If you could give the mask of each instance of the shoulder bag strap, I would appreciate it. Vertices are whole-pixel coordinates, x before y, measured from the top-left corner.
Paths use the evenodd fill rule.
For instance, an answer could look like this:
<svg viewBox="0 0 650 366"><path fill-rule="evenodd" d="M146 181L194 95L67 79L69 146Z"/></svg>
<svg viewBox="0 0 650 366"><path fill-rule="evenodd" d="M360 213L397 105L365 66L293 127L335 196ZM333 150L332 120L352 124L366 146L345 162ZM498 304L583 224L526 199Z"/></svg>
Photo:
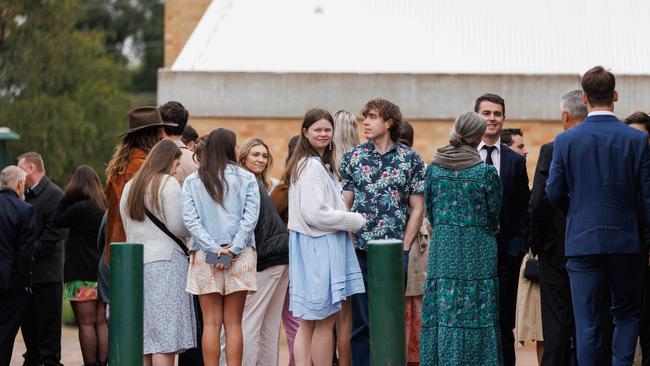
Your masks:
<svg viewBox="0 0 650 366"><path fill-rule="evenodd" d="M189 250L184 244L181 239L180 239L170 232L163 222L162 222L156 217L145 207L145 212L148 218L163 232L175 242L176 242L186 256L189 256Z"/></svg>

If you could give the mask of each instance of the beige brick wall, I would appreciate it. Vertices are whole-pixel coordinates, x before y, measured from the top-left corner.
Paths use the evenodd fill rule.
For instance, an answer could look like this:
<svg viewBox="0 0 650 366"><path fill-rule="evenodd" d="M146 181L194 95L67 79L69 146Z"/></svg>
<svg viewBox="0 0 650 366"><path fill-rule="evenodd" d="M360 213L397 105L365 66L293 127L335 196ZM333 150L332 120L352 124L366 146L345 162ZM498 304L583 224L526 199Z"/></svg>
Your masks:
<svg viewBox="0 0 650 366"><path fill-rule="evenodd" d="M213 0L165 0L164 28L164 67L170 67L177 57L207 8Z"/></svg>
<svg viewBox="0 0 650 366"><path fill-rule="evenodd" d="M301 120L297 119L239 119L217 118L192 118L189 123L198 130L199 135L207 134L213 129L220 127L230 129L236 132L239 144L249 137L259 137L265 140L271 149L275 162L272 172L273 178L281 176L287 152L286 147L290 137L299 133ZM527 161L529 177L532 183L533 176L541 145L552 140L562 129L559 121L506 121L504 126L510 128L521 128L524 133L524 138L529 150ZM415 120L411 121L415 131L415 148L422 156L424 161L428 163L438 147L446 145L452 121Z"/></svg>

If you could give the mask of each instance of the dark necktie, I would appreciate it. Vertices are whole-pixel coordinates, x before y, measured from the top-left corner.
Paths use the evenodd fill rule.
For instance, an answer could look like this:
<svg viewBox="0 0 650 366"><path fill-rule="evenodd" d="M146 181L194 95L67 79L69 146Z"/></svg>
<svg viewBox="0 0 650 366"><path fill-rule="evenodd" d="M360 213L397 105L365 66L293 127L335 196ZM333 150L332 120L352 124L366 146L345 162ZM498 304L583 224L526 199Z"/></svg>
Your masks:
<svg viewBox="0 0 650 366"><path fill-rule="evenodd" d="M496 146L490 146L484 145L483 147L487 152L485 163L489 165L494 165L493 162L492 157L492 153L496 148Z"/></svg>

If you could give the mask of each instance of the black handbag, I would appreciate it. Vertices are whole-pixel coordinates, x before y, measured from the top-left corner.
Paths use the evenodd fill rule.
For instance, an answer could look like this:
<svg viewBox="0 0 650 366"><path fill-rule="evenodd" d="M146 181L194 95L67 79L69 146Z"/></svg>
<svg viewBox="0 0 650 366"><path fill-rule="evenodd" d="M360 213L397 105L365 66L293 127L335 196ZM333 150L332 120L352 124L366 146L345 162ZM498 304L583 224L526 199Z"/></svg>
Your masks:
<svg viewBox="0 0 650 366"><path fill-rule="evenodd" d="M537 258L528 258L526 261L523 276L530 281L538 283L540 279L541 274L540 273L540 269L539 262Z"/></svg>
<svg viewBox="0 0 650 366"><path fill-rule="evenodd" d="M177 237L169 231L165 224L163 223L157 218L145 207L145 212L147 216L155 225L175 242L176 242L186 256L189 256L189 250L182 241L182 240Z"/></svg>

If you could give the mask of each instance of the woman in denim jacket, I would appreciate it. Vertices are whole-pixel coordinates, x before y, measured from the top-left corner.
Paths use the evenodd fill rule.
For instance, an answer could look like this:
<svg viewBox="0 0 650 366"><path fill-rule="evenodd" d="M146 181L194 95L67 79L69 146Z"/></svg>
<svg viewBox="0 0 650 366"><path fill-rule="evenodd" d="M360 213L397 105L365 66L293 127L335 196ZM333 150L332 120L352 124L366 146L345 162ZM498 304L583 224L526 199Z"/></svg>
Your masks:
<svg viewBox="0 0 650 366"><path fill-rule="evenodd" d="M257 181L253 174L238 166L236 162L236 136L232 131L221 128L211 131L201 154L199 169L187 177L183 186L183 217L185 225L192 236L190 264L186 289L189 293L198 295L203 317L203 357L206 365L218 365L220 356L219 338L222 324L226 335L226 357L228 365L241 365L243 345L241 324L243 310L247 294L256 291L256 259L254 231L258 218L260 200ZM232 258L231 266L227 269L223 264L206 264L207 252Z"/></svg>

